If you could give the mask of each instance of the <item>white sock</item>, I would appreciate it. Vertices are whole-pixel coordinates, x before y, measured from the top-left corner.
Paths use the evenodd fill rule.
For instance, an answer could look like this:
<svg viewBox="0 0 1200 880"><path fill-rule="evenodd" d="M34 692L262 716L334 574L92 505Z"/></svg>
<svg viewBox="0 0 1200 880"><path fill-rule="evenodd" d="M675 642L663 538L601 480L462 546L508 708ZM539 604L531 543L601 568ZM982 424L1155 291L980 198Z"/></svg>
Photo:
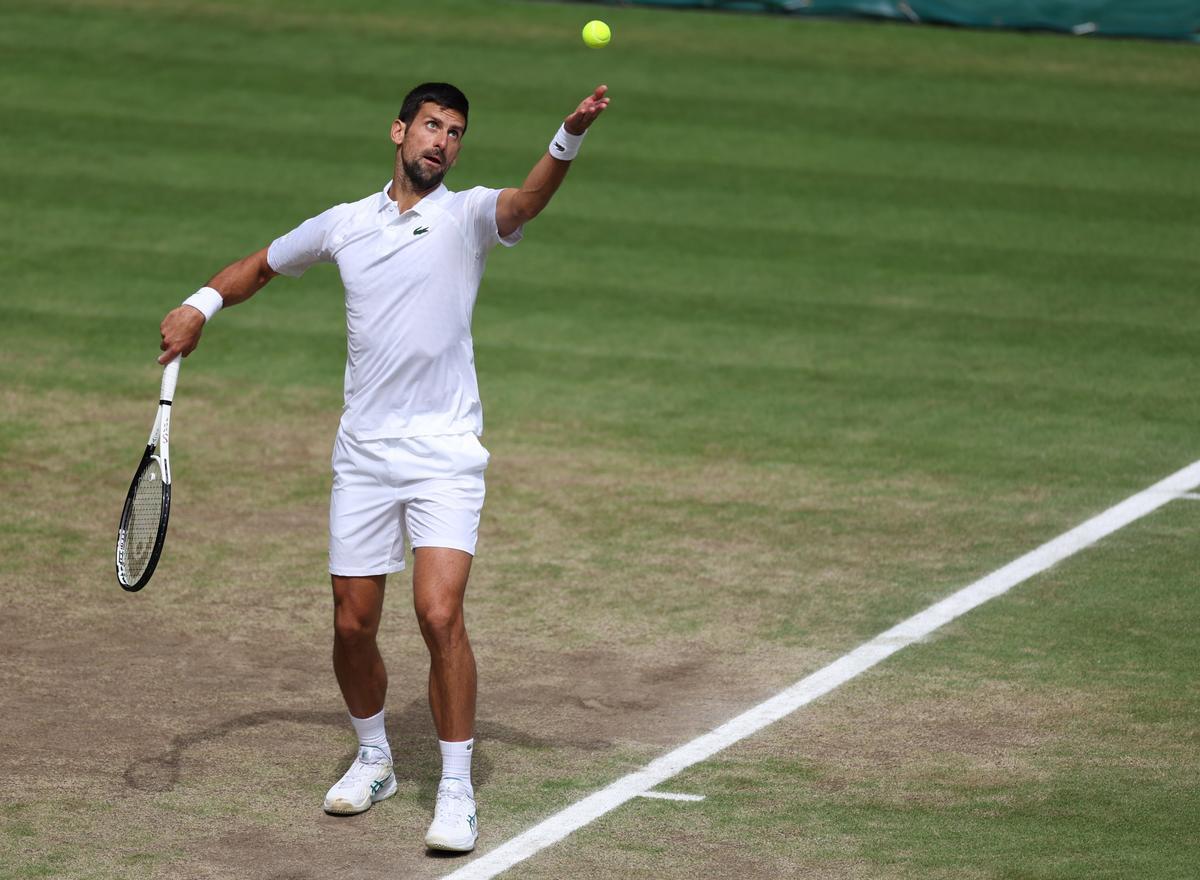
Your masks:
<svg viewBox="0 0 1200 880"><path fill-rule="evenodd" d="M392 756L386 733L384 720L385 716L384 710L381 709L378 713L368 718L358 718L351 715L350 719L357 733L360 745L377 747L383 750L391 761Z"/></svg>
<svg viewBox="0 0 1200 880"><path fill-rule="evenodd" d="M473 788L471 780L471 764L474 739L456 742L443 741L438 739L439 746L442 757L442 780L452 778L464 783L469 790L473 792Z"/></svg>

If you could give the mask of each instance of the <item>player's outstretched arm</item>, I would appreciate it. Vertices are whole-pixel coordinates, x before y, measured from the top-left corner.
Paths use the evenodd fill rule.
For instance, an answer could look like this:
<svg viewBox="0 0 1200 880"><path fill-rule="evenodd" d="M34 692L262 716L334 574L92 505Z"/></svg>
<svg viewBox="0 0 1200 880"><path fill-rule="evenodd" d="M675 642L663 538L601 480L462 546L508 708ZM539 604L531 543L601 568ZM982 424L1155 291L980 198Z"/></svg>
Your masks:
<svg viewBox="0 0 1200 880"><path fill-rule="evenodd" d="M227 307L246 301L277 274L270 267L267 260L268 247L229 265L216 274L206 285L206 290L214 291L221 301L214 307ZM197 347L206 319L206 313L198 306L184 304L170 311L160 324L161 348L164 353L158 360L162 365L180 355L186 357ZM204 294L211 299L213 294Z"/></svg>
<svg viewBox="0 0 1200 880"><path fill-rule="evenodd" d="M600 85L565 119L562 128L552 141L547 151L533 168L521 187L503 190L497 202L497 226L501 237L505 237L536 216L545 208L565 177L579 145L579 141L599 115L608 107L607 85ZM563 158L557 158L553 154L556 149Z"/></svg>

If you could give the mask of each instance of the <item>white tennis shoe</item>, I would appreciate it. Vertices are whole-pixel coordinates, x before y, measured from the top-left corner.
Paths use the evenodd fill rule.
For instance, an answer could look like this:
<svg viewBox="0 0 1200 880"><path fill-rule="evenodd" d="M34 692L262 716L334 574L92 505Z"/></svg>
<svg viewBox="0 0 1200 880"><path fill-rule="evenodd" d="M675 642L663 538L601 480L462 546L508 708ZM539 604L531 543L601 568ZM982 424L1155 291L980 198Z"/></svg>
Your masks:
<svg viewBox="0 0 1200 880"><path fill-rule="evenodd" d="M442 779L438 789L434 817L425 839L428 849L461 852L474 850L478 833L476 805L470 787L456 779Z"/></svg>
<svg viewBox="0 0 1200 880"><path fill-rule="evenodd" d="M372 746L360 746L358 755L342 778L331 787L324 800L323 808L325 812L338 815L350 815L364 812L374 803L392 796L398 790L392 761L382 749Z"/></svg>

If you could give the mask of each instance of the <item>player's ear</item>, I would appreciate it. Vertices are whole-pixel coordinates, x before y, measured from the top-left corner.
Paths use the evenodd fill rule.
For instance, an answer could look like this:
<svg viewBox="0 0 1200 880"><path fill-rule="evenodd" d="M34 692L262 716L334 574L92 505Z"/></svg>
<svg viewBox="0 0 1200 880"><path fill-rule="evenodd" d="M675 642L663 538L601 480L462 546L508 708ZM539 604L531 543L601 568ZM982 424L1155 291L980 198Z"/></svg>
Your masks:
<svg viewBox="0 0 1200 880"><path fill-rule="evenodd" d="M398 117L392 124L390 134L391 140L396 146L400 146L403 142L405 130L405 125Z"/></svg>

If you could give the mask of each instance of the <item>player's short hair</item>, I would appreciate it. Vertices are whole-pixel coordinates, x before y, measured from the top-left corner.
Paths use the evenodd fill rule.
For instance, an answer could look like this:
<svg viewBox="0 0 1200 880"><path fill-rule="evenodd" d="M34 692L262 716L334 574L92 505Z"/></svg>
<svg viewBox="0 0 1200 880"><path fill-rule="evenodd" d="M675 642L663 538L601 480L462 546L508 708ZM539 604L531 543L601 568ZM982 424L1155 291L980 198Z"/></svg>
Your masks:
<svg viewBox="0 0 1200 880"><path fill-rule="evenodd" d="M443 108L458 112L463 116L465 133L469 110L468 100L462 91L448 83L430 82L418 85L410 91L403 102L397 118L407 126L411 123L422 105L427 102L433 102Z"/></svg>

